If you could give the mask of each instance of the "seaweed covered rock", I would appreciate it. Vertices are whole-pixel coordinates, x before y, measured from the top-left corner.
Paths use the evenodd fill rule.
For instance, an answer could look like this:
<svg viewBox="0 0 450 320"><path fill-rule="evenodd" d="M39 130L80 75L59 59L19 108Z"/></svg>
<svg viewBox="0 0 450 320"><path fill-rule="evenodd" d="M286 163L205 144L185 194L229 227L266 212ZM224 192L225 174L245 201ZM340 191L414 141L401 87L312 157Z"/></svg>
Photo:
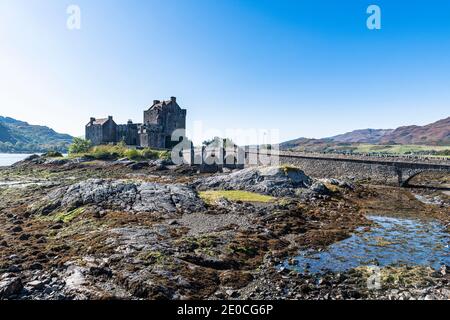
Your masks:
<svg viewBox="0 0 450 320"><path fill-rule="evenodd" d="M324 183L320 182L321 181L317 181L313 183L309 189L313 192L322 195L327 195L331 194L331 192Z"/></svg>
<svg viewBox="0 0 450 320"><path fill-rule="evenodd" d="M94 179L90 179L70 186L57 189L51 192L43 199L30 207L30 211L44 214L48 214L56 209L60 207L69 210L88 205L93 205L105 208L117 209L138 212L175 212L180 211L187 212L191 212L204 210L204 203L197 195L193 189L184 185L174 184L168 185L156 183L144 182L137 182L124 180Z"/></svg>
<svg viewBox="0 0 450 320"><path fill-rule="evenodd" d="M45 162L45 158L40 156L41 155L34 154L29 156L24 159L13 164L12 163L12 167L16 167L25 166L31 164L42 164Z"/></svg>
<svg viewBox="0 0 450 320"><path fill-rule="evenodd" d="M77 164L94 160L95 159L89 156L85 156L74 158L63 157L63 156L59 157L57 153L51 153L55 156L50 156L46 154L40 155L35 154L28 157L20 161L13 164L12 167L26 167L32 165L41 165L60 166Z"/></svg>

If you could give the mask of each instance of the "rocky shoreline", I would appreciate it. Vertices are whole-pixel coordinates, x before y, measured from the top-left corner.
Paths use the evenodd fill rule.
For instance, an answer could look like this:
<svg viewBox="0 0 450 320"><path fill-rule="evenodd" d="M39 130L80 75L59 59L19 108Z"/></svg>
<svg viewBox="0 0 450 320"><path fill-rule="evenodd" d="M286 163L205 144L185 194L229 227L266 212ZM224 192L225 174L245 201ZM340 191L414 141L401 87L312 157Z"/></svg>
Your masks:
<svg viewBox="0 0 450 320"><path fill-rule="evenodd" d="M387 281L377 290L367 289L367 272L362 269L353 269L345 272L316 275L299 273L280 266L281 262L296 254L300 248L326 249L329 245L348 238L359 228L371 228L372 222L366 218L365 213L386 211L414 213L437 219L449 227L449 196L435 191L414 191L365 185L346 179L313 179L299 169L287 166L247 169L221 174L198 174L194 167L173 165L167 161L134 162L123 159L118 161L94 161L90 159L49 158L34 156L10 167L0 168L0 299L50 299L55 300L78 299L450 299L448 266L438 270L416 267L382 268L383 272L395 275L395 280ZM204 192L218 193L213 200L205 198ZM445 184L449 177L439 177ZM434 199L430 204L423 199Z"/></svg>

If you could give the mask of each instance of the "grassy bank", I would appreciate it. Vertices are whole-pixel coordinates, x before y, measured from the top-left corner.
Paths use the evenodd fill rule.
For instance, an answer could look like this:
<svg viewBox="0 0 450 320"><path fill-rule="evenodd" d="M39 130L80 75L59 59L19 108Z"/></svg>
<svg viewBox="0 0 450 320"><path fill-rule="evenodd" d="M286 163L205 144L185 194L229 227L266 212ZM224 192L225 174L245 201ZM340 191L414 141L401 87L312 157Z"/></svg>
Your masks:
<svg viewBox="0 0 450 320"><path fill-rule="evenodd" d="M404 155L425 155L446 156L450 156L450 146L437 146L415 145L381 145L363 144L355 145L355 149L353 149L353 153L374 153L381 154Z"/></svg>
<svg viewBox="0 0 450 320"><path fill-rule="evenodd" d="M409 155L438 157L450 157L450 146L440 146L418 145L381 145L361 143L335 143L327 141L329 142L321 142L305 145L299 145L298 147L289 149L290 151L309 152L341 153L366 154L381 155L379 154L392 155Z"/></svg>
<svg viewBox="0 0 450 320"><path fill-rule="evenodd" d="M169 159L171 154L167 151L154 150L149 148L139 149L141 150L130 148L122 144L118 144L116 145L103 145L91 147L87 152L77 153L70 153L68 157L79 157L84 156L91 157L97 160L114 160L122 158L126 158L132 160L138 161L156 159Z"/></svg>

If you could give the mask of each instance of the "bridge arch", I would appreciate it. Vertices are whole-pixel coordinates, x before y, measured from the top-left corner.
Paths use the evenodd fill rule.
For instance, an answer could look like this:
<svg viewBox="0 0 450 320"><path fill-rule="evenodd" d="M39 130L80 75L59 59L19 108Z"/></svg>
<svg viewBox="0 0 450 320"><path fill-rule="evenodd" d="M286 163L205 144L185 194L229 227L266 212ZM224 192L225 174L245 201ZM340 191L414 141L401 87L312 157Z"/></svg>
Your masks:
<svg viewBox="0 0 450 320"><path fill-rule="evenodd" d="M422 169L408 170L404 170L399 177L399 183L400 187L405 187L412 186L409 184L412 179L419 175L423 173L440 172L449 172L449 170L440 169L436 170L434 169L420 168Z"/></svg>
<svg viewBox="0 0 450 320"><path fill-rule="evenodd" d="M416 170L413 172L409 172L406 178L405 178L403 173L401 174L401 178L399 178L399 183L400 187L408 187L410 181L415 177L420 174L428 171L429 170L422 169L420 170Z"/></svg>

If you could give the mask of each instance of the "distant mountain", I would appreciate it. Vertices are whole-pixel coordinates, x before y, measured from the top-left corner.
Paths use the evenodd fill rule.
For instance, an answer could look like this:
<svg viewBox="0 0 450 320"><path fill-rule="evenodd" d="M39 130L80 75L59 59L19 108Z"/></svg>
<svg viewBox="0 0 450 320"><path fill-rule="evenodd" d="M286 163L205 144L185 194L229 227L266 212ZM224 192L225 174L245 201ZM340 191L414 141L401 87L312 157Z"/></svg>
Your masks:
<svg viewBox="0 0 450 320"><path fill-rule="evenodd" d="M300 138L296 139L284 142L280 144L280 148L283 149L292 149L297 147L303 145L309 144L315 141L320 141L322 140L303 138Z"/></svg>
<svg viewBox="0 0 450 320"><path fill-rule="evenodd" d="M319 152L330 152L335 151L335 147L338 143L330 139L317 139L301 138L281 143L278 147L282 150L286 150L290 149L298 151ZM343 143L341 144L350 145L347 143Z"/></svg>
<svg viewBox="0 0 450 320"><path fill-rule="evenodd" d="M400 127L381 137L378 143L381 144L389 144L393 143L400 144L412 144L435 145L450 145L450 117L424 126L408 126Z"/></svg>
<svg viewBox="0 0 450 320"><path fill-rule="evenodd" d="M25 122L8 117L4 117L0 116L0 152L14 153L22 153L45 152L49 150L55 150L61 152L66 152L73 138L71 135L57 133L52 129L45 126L31 125Z"/></svg>
<svg viewBox="0 0 450 320"><path fill-rule="evenodd" d="M335 150L335 146L348 144L359 144L363 143L372 144L405 144L428 145L450 145L450 117L424 126L410 126L400 127L396 129L367 129L357 130L325 139L313 139L301 138L285 142L279 145L281 149L292 149L318 151L328 150L332 149Z"/></svg>
<svg viewBox="0 0 450 320"><path fill-rule="evenodd" d="M336 142L349 143L362 143L377 144L385 135L389 134L394 130L386 129L364 129L360 130L357 130L347 133L328 138Z"/></svg>

